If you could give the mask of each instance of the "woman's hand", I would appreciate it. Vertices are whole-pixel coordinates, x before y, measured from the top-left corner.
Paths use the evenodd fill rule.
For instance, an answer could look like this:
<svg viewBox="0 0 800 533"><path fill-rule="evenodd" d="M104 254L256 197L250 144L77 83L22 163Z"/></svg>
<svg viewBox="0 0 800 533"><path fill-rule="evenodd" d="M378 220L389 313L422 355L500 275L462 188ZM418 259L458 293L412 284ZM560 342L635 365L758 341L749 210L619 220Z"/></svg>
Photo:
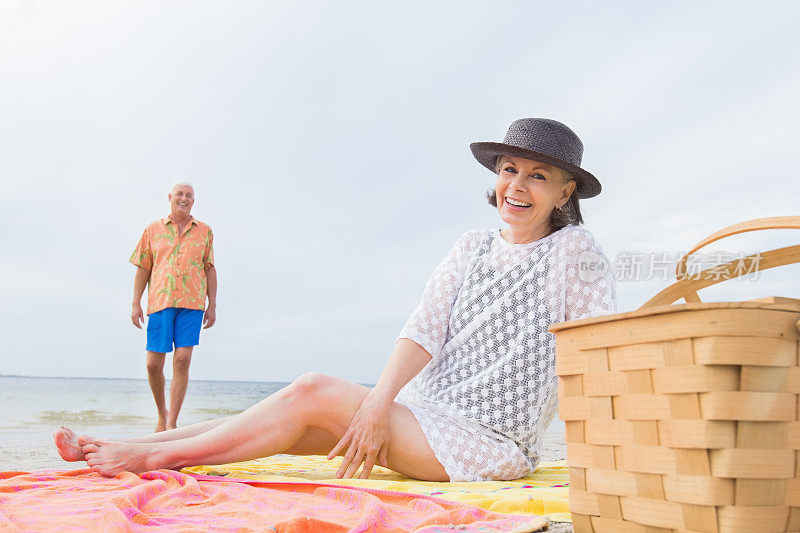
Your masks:
<svg viewBox="0 0 800 533"><path fill-rule="evenodd" d="M327 456L329 461L347 446L348 448L343 458L341 465L336 474L336 478L353 478L363 461L364 467L359 477L363 479L368 478L373 467L376 463L387 468L387 456L390 437L389 412L392 401L377 394L372 390L364 399L344 435Z"/></svg>

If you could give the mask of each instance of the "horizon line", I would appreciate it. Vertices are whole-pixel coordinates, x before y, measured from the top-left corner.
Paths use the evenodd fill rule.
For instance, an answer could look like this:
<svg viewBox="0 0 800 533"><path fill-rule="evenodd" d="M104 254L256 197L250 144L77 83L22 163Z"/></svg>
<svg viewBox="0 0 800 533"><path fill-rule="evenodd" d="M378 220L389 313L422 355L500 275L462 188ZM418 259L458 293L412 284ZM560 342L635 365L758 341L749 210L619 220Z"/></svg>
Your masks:
<svg viewBox="0 0 800 533"><path fill-rule="evenodd" d="M45 379L83 379L106 380L134 380L148 382L147 378L110 377L71 376L51 376L35 375L13 374L0 374L0 378L22 378ZM290 381L267 381L245 380L203 379L190 379L188 383L195 382L239 383L289 384L293 382ZM376 385L356 382L364 386L373 387ZM171 382L171 378L165 380Z"/></svg>

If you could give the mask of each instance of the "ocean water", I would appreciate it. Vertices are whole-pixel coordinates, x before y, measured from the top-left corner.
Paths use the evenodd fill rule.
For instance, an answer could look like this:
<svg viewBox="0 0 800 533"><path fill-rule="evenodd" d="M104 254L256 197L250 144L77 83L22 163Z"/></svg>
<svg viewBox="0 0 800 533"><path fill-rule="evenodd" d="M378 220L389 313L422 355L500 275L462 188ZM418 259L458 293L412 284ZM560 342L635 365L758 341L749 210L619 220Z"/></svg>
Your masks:
<svg viewBox="0 0 800 533"><path fill-rule="evenodd" d="M67 426L78 432L105 438L124 439L152 432L156 424L155 407L146 379L53 378L0 376L0 397L2 401L0 412L0 470L32 471L50 469L68 469L83 468L83 463L67 463L60 458L53 443L52 432L60 426ZM282 382L192 381L189 385L178 424L182 426L236 414L289 384ZM543 458L549 460L564 458L563 423L556 421L549 428L545 438Z"/></svg>
<svg viewBox="0 0 800 533"><path fill-rule="evenodd" d="M0 470L72 469L82 467L80 463L67 463L60 458L53 443L52 432L63 424L78 432L105 438L127 438L152 432L156 422L155 406L147 381L142 379L42 378L38 377L0 377L0 397L3 401L0 416ZM257 382L190 381L178 423L182 426L207 420L236 414L287 385L289 383Z"/></svg>

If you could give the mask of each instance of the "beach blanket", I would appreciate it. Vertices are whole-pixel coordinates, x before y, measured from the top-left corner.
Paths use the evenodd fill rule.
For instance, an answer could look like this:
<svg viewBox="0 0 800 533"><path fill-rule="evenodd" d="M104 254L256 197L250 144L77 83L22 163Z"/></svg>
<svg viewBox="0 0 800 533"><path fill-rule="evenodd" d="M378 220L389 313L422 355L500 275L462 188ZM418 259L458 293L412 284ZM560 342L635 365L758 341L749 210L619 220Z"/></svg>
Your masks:
<svg viewBox="0 0 800 533"><path fill-rule="evenodd" d="M369 479L338 479L334 476L341 462L340 456L330 461L323 456L304 456L276 455L263 459L233 464L184 468L182 472L224 476L265 481L294 482L312 482L397 491L430 496L457 502L467 503L492 511L507 513L541 515L548 517L552 521L571 521L568 506L569 472L565 461L541 462L533 474L514 481L494 482L455 482L451 483L427 482L411 479L386 468L374 466Z"/></svg>
<svg viewBox="0 0 800 533"><path fill-rule="evenodd" d="M422 495L318 483L272 483L250 480L244 482L225 477L190 475L168 470L151 471L141 475L122 473L114 478L105 478L87 469L72 471L0 472L0 531L218 531L311 532L373 531L466 532L535 531L546 525L547 520L540 517L500 514L469 505Z"/></svg>

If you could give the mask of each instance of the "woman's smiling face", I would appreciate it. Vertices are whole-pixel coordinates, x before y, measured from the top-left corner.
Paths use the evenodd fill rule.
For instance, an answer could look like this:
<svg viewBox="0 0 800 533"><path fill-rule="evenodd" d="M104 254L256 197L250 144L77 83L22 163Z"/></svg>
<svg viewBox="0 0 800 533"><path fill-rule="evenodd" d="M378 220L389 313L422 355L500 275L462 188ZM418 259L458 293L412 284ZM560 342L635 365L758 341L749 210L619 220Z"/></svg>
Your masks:
<svg viewBox="0 0 800 533"><path fill-rule="evenodd" d="M544 163L512 156L501 156L496 186L496 199L498 210L502 220L518 231L525 232L529 231L536 239L550 233L550 221L552 210L565 204L576 185L575 181L565 182L560 169Z"/></svg>

